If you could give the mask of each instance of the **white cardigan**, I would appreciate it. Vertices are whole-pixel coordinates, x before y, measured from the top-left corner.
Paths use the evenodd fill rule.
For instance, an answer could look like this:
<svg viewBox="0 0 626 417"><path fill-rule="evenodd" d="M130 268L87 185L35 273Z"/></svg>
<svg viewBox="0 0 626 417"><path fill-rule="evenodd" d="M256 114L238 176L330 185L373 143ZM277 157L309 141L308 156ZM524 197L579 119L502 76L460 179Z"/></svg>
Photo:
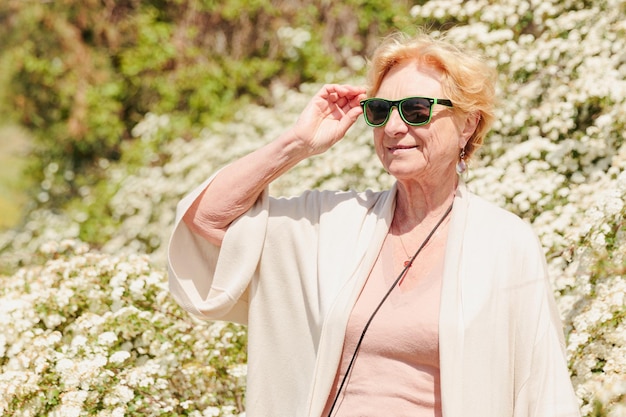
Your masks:
<svg viewBox="0 0 626 417"><path fill-rule="evenodd" d="M248 369L246 409L247 417L320 417L339 364L348 317L388 232L394 212L396 187L384 192L348 192L308 191L299 197L275 199L264 192L253 207L230 226L219 249L191 232L180 218L210 181L211 177L179 203L176 222L169 249L169 280L172 296L189 312L204 319L236 321L248 325ZM445 257L440 314L440 368L443 417L579 417L578 403L571 385L565 358L562 329L547 276L543 251L530 226L512 214L472 194L461 183L454 200Z"/></svg>

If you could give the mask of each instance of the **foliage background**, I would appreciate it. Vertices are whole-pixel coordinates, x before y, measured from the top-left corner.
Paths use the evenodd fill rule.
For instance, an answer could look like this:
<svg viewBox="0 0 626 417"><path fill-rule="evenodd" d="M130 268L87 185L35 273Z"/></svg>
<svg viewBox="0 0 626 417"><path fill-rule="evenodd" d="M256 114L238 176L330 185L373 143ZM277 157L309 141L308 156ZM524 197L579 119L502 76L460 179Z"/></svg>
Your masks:
<svg viewBox="0 0 626 417"><path fill-rule="evenodd" d="M242 414L245 388L245 327L195 321L171 302L166 291L165 252L177 200L217 168L270 140L292 123L311 95L323 82L361 82L367 57L383 35L398 29L411 33L422 25L481 52L500 71L498 121L467 179L472 190L530 221L543 243L566 330L570 371L584 416L626 416L626 281L625 172L626 68L626 3L622 0L515 1L499 0L377 1L177 0L173 1L9 0L0 3L0 109L5 122L18 123L24 130L14 130L2 139L12 141L25 130L32 137L25 173L16 177L28 196L19 226L0 234L0 414L23 416L48 415L146 416L151 415L224 416ZM274 194L296 194L307 188L385 188L391 181L380 168L371 147L371 131L360 120L346 138L324 155L305 161L272 185Z"/></svg>

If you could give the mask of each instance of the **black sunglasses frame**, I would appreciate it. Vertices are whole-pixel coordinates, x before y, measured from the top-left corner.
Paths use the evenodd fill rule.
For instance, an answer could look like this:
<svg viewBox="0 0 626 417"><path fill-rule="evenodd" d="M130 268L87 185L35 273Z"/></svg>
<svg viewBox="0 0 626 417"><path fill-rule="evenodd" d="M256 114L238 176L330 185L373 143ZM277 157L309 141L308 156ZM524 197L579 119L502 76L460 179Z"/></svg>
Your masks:
<svg viewBox="0 0 626 417"><path fill-rule="evenodd" d="M389 120L393 107L396 107L403 121L410 126L421 126L427 124L431 121L433 105L438 104L448 107L453 107L453 103L447 99L441 99L428 97L412 96L413 97L408 97L398 100L388 100L381 98L371 98L361 101L360 104L363 109L364 118L367 124L372 127L380 127L385 125ZM413 99L423 99L428 101L429 105L429 114L427 120L420 122L411 122L407 120L402 109L402 104L407 101ZM370 122L367 116L367 106L374 101L382 101L389 105L386 117L383 122L378 124Z"/></svg>

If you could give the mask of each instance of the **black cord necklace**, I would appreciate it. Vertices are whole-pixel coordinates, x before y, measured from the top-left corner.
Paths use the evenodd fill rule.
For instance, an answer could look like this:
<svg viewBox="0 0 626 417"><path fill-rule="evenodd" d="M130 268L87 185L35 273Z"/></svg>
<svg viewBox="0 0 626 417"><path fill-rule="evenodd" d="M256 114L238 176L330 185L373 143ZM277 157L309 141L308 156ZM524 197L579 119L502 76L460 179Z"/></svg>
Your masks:
<svg viewBox="0 0 626 417"><path fill-rule="evenodd" d="M452 203L410 259L404 263L404 267L398 277L394 281L391 286L371 315L363 329L345 373L328 414L328 417L331 417L336 405L341 392L346 382L355 361L365 335L373 319L398 283L402 280L418 255L426 245L449 214L451 212L453 204Z"/></svg>

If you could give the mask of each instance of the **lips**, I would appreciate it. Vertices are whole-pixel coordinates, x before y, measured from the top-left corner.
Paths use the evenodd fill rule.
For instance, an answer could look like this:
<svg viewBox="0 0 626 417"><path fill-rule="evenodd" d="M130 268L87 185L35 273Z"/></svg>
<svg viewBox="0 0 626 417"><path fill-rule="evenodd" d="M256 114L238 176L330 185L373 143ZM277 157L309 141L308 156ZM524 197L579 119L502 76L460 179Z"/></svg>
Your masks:
<svg viewBox="0 0 626 417"><path fill-rule="evenodd" d="M387 147L387 149L391 152L401 151L408 150L416 149L419 147L416 145L410 145L405 146L401 145L397 145L392 147Z"/></svg>

